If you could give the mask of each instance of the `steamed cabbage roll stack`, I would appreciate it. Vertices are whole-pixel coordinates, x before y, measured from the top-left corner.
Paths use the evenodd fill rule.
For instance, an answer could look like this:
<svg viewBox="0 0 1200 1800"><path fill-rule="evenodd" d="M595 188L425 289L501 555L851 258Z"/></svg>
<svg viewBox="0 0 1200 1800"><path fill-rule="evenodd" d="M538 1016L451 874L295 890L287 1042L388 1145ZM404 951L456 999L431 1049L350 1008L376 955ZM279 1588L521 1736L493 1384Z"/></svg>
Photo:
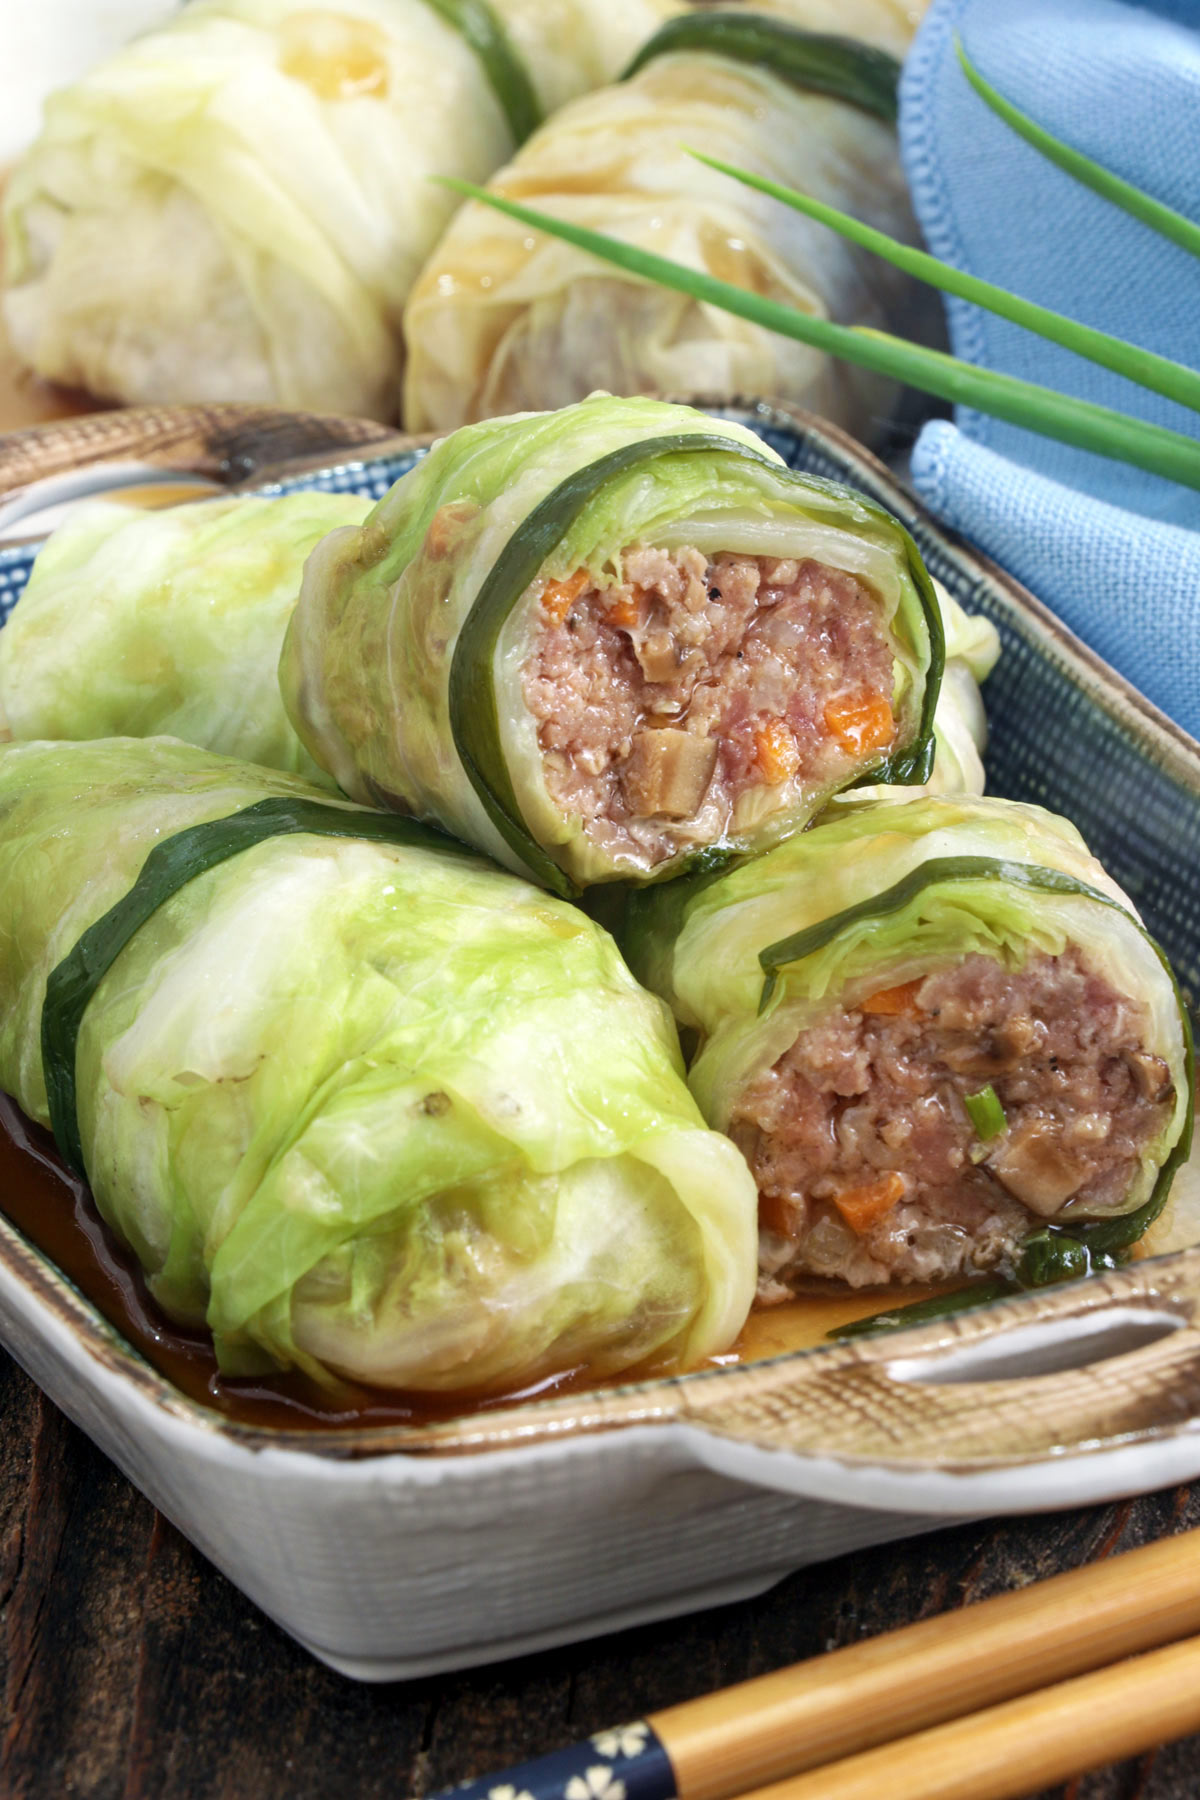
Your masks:
<svg viewBox="0 0 1200 1800"><path fill-rule="evenodd" d="M107 501L94 501L57 529L37 555L27 587L0 637L0 738L80 739L167 733L225 754L326 780L300 744L283 708L276 671L287 622L298 596L304 559L328 530L362 522L372 503L360 496L314 491L267 499L234 496L150 513Z"/></svg>
<svg viewBox="0 0 1200 1800"><path fill-rule="evenodd" d="M515 1388L551 1372L584 1367L597 1376L647 1360L675 1368L726 1346L740 1327L754 1290L754 1191L735 1148L704 1125L683 1081L670 1015L632 980L610 939L581 913L411 822L365 812L298 781L165 739L4 746L0 770L0 1081L86 1171L102 1215L139 1257L154 1296L174 1319L211 1325L222 1365L233 1374L279 1365L416 1390Z"/></svg>
<svg viewBox="0 0 1200 1800"><path fill-rule="evenodd" d="M806 824L831 793L860 778L912 784L928 778L943 643L937 599L911 539L893 518L849 489L792 472L750 432L684 407L597 395L571 409L468 426L443 441L382 499L361 528L332 532L310 556L279 669L286 706L309 752L352 797L430 818L513 868L563 892L603 880L673 877L700 851L748 852Z"/></svg>
<svg viewBox="0 0 1200 1800"><path fill-rule="evenodd" d="M1078 1272L1135 1242L1159 1214L1190 1139L1193 1086L1189 1024L1174 978L1129 901L1066 822L1035 807L1000 800L927 798L902 802L863 802L731 873L633 896L623 942L634 970L702 1037L689 1079L705 1117L739 1144L760 1188L760 1298L777 1301L815 1277L861 1285L951 1282L994 1269L1030 1283Z"/></svg>
<svg viewBox="0 0 1200 1800"><path fill-rule="evenodd" d="M544 113L592 85L611 79L673 5L662 0L340 0L192 0L170 19L49 100L41 134L8 180L4 209L7 328L16 353L42 376L126 402L241 400L388 418L396 416L401 363L400 314L411 283L455 207L453 196L429 178L438 172L480 181L500 165Z"/></svg>
<svg viewBox="0 0 1200 1800"><path fill-rule="evenodd" d="M759 61L733 60L718 30L727 17L689 17L689 47L671 51L671 25L662 34L663 49L624 81L576 100L551 118L489 183L491 191L833 321L905 331L921 330L919 289L911 279L824 228L695 160L693 148L831 203L907 242L918 242L899 159L894 122L896 65L880 51L844 44L831 92L808 69L806 35L777 20L758 20L750 45ZM563 405L600 386L617 393L764 394L792 399L864 436L874 433L891 408L894 391L882 378L597 259L470 200L454 217L415 285L404 316L407 346L404 415L410 429L445 429L502 412Z"/></svg>

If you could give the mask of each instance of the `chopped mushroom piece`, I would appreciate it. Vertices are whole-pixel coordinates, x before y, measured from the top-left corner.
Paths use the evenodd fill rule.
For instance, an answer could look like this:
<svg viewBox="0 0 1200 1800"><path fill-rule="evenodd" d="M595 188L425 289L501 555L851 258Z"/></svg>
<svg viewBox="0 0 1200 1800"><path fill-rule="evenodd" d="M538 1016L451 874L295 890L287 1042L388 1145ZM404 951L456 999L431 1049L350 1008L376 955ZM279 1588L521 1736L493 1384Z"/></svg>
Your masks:
<svg viewBox="0 0 1200 1800"><path fill-rule="evenodd" d="M675 641L668 631L661 630L644 635L640 641L634 641L634 650L646 681L651 684L662 684L673 680L679 669L680 662Z"/></svg>
<svg viewBox="0 0 1200 1800"><path fill-rule="evenodd" d="M698 810L715 772L718 750L717 741L672 728L639 731L634 737L631 754L621 779L627 805L634 816L647 817L657 814L680 818L690 816Z"/></svg>
<svg viewBox="0 0 1200 1800"><path fill-rule="evenodd" d="M1160 1056L1130 1051L1125 1056L1132 1070L1139 1090L1145 1099L1158 1103L1166 1102L1172 1096L1174 1089L1168 1065Z"/></svg>
<svg viewBox="0 0 1200 1800"><path fill-rule="evenodd" d="M987 1159L987 1165L1006 1189L1032 1211L1044 1217L1055 1216L1087 1179L1091 1171L1082 1159L1073 1155L1064 1147L1062 1125L1057 1119L1033 1117L1008 1133L994 1154Z"/></svg>

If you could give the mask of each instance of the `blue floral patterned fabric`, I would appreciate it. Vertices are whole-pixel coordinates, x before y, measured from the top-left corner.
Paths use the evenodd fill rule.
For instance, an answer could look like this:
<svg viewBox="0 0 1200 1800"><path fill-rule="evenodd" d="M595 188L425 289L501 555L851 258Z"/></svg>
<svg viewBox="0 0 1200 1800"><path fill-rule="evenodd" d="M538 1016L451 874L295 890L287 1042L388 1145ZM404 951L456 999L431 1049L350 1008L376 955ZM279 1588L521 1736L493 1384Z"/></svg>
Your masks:
<svg viewBox="0 0 1200 1800"><path fill-rule="evenodd" d="M484 1800L676 1800L675 1774L666 1752L649 1723L640 1721L600 1732L589 1739L536 1761L467 1783L432 1800Z"/></svg>
<svg viewBox="0 0 1200 1800"><path fill-rule="evenodd" d="M1051 165L995 117L969 86L957 62L955 34L988 81L1048 130L1200 223L1200 6L1192 0L935 0L906 65L901 96L901 137L916 213L933 253L1008 289L1188 364L1200 368L1200 262ZM1190 732L1200 736L1200 493L961 408L955 422L927 425L913 457L914 483L933 510L1025 583L1090 644ZM1200 438L1200 416L975 307L950 299L947 308L953 348L963 359L1057 388Z"/></svg>

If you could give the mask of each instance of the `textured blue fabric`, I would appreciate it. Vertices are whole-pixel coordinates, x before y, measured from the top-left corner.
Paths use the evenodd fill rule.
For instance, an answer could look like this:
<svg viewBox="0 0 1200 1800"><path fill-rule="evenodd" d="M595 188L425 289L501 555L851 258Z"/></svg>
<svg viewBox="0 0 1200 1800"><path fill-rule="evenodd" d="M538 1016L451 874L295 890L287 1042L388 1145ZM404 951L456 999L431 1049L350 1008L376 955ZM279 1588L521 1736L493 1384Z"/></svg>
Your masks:
<svg viewBox="0 0 1200 1800"><path fill-rule="evenodd" d="M917 214L932 252L1013 291L1200 368L1200 262L1070 179L998 121L968 85L956 61L954 33L991 84L1055 134L1191 218L1200 221L1200 0L935 0L906 64L901 93L901 139ZM927 425L913 453L914 484L935 512L1020 578L1090 644L1194 735L1200 735L1200 493L961 408L954 424ZM1200 416L973 306L947 301L952 346L961 357L1100 402L1200 438Z"/></svg>

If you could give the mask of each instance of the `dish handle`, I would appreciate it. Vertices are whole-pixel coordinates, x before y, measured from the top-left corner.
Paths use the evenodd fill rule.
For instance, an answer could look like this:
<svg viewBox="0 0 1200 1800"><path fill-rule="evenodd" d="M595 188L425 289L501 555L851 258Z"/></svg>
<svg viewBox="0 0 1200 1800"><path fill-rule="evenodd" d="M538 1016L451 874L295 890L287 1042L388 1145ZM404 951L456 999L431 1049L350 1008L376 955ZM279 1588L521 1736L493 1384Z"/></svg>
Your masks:
<svg viewBox="0 0 1200 1800"><path fill-rule="evenodd" d="M286 411L278 408L230 403L178 406L144 406L89 414L16 430L0 438L0 496L96 464L133 461L203 475L229 486L265 476L275 464L286 463L291 473L310 457L313 461L362 446L376 447L396 437L391 427L372 420Z"/></svg>
<svg viewBox="0 0 1200 1800"><path fill-rule="evenodd" d="M911 1466L995 1469L1080 1451L1097 1451L1195 1431L1200 1420L1200 1248L1144 1261L1124 1270L1022 1295L917 1327L849 1340L821 1354L783 1357L679 1384L679 1414L706 1431L762 1449Z"/></svg>

